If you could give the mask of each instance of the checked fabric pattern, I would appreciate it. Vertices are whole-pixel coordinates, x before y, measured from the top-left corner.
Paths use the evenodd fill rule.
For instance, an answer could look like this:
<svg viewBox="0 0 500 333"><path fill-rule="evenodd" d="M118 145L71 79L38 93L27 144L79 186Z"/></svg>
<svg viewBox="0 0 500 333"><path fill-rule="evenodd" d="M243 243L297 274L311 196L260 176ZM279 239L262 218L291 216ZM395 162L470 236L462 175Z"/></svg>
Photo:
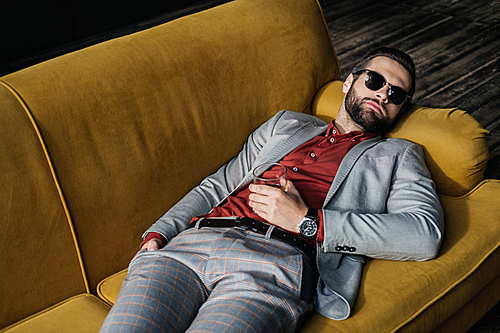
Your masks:
<svg viewBox="0 0 500 333"><path fill-rule="evenodd" d="M115 303L100 332L289 332L293 332L302 316L312 309L311 302L314 285L314 272L307 258L292 245L251 232L229 228L203 228L184 231L162 249L154 252L140 251L129 265L129 272Z"/></svg>

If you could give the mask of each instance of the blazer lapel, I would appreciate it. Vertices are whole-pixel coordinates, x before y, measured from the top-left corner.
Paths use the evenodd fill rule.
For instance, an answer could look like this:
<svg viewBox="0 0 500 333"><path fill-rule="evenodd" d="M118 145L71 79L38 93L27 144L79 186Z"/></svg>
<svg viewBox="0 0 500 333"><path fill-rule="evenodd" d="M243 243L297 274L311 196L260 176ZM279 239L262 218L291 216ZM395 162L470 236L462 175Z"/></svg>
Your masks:
<svg viewBox="0 0 500 333"><path fill-rule="evenodd" d="M361 155L368 149L372 147L380 142L380 136L376 136L378 137L371 138L360 143L353 147L346 155L342 161L324 202L323 207L326 207L328 202L332 199L336 192L344 181L354 165Z"/></svg>
<svg viewBox="0 0 500 333"><path fill-rule="evenodd" d="M265 163L278 162L295 149L306 142L319 135L325 132L329 125L319 125L312 123L306 123L298 129L291 135L289 134L283 134L275 135L269 139L269 140L260 152L256 159L253 163L253 167ZM253 178L252 169L243 179L236 188L238 191L242 186L246 186Z"/></svg>
<svg viewBox="0 0 500 333"><path fill-rule="evenodd" d="M266 144L264 148L260 153L254 164L255 165L270 162L278 162L299 146L307 142L313 138L325 132L328 126L321 126L311 123L306 123L291 135L279 135L272 138L275 139L275 143Z"/></svg>

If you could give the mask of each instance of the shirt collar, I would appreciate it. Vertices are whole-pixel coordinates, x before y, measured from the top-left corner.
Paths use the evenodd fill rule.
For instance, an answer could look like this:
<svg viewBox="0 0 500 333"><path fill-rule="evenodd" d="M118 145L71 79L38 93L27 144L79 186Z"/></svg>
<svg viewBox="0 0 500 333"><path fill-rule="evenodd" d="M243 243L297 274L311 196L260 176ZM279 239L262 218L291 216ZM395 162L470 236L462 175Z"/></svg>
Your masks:
<svg viewBox="0 0 500 333"><path fill-rule="evenodd" d="M361 131L352 131L347 133L341 134L340 134L338 129L335 125L335 119L333 119L330 123L328 127L326 132L326 136L336 135L343 136L353 139L365 140L376 136L381 135L380 134Z"/></svg>

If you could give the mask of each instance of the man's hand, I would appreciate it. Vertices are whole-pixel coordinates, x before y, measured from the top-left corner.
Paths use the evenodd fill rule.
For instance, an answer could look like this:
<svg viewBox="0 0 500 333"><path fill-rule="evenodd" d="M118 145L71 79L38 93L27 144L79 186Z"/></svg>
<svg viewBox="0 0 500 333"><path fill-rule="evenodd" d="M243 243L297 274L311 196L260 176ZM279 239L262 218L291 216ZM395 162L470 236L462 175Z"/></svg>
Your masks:
<svg viewBox="0 0 500 333"><path fill-rule="evenodd" d="M142 250L146 249L148 251L155 251L159 249L161 245L161 240L157 239L158 238L154 238L148 241L149 242L144 243L140 250Z"/></svg>
<svg viewBox="0 0 500 333"><path fill-rule="evenodd" d="M308 208L301 197L300 194L291 181L287 180L283 180L282 186L286 191L271 186L251 184L249 187L251 193L249 196L249 206L261 217L281 228L288 231L299 233L298 224L307 213Z"/></svg>

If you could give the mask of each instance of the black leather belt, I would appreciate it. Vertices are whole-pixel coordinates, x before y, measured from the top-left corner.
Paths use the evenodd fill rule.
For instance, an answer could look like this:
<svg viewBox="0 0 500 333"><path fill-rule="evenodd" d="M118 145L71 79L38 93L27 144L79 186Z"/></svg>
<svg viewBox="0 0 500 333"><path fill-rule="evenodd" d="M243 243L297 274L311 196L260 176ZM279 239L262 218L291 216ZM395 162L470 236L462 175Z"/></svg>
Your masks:
<svg viewBox="0 0 500 333"><path fill-rule="evenodd" d="M283 230L271 225L254 219L243 217L237 217L235 218L201 218L197 221L189 225L187 229L195 227L199 228L206 227L211 227L234 228L244 230L249 230L273 238L279 239L293 245L305 253L313 263L315 262L316 250L313 245L295 234Z"/></svg>

